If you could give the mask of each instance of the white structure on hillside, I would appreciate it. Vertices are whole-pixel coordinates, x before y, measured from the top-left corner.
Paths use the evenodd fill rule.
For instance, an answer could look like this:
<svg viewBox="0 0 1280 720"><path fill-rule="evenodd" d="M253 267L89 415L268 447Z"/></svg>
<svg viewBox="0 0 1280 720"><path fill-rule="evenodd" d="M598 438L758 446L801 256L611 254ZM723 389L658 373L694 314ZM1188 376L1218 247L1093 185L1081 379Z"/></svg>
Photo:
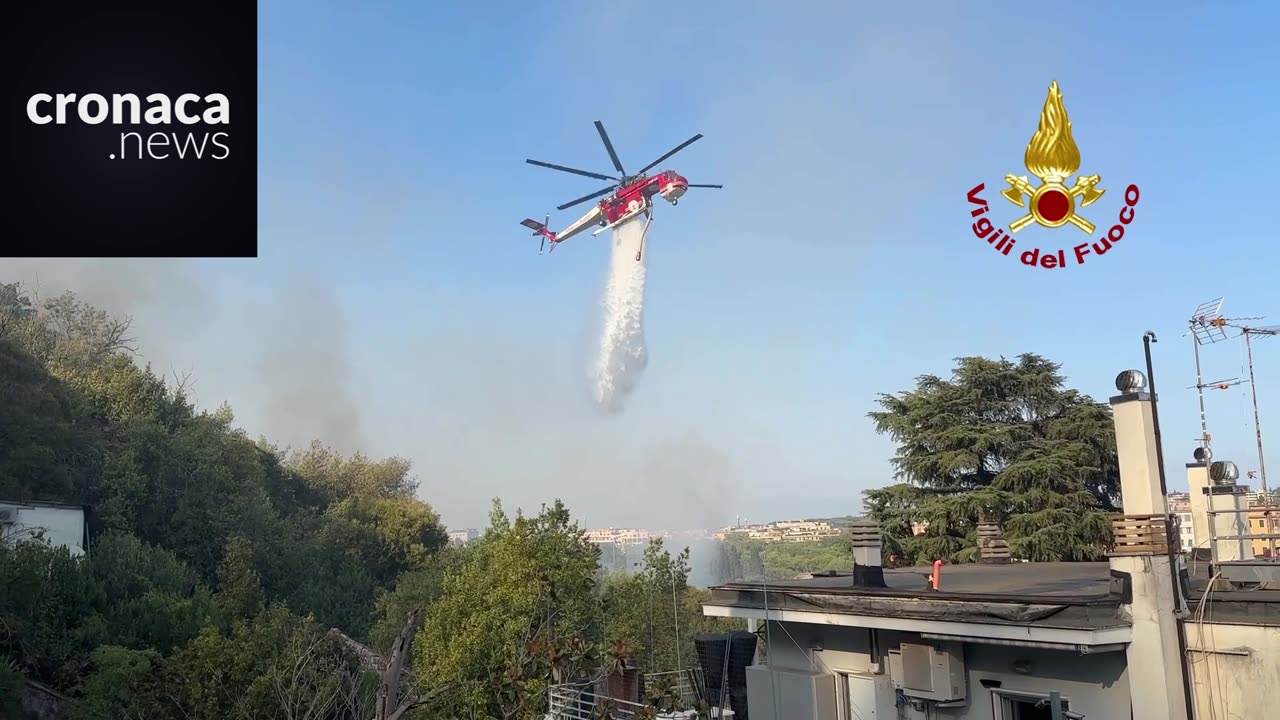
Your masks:
<svg viewBox="0 0 1280 720"><path fill-rule="evenodd" d="M68 548L72 556L81 556L86 552L88 535L84 507L51 503L0 501L0 542L11 543L27 540L40 539L52 546Z"/></svg>
<svg viewBox="0 0 1280 720"><path fill-rule="evenodd" d="M841 536L841 530L833 526L828 521L788 520L752 525L741 525L719 529L713 536L714 539L723 540L736 536L767 542L813 542Z"/></svg>
<svg viewBox="0 0 1280 720"><path fill-rule="evenodd" d="M647 529L615 528L586 530L585 534L586 539L590 542L600 544L615 544L620 545L643 544L650 542L652 535Z"/></svg>
<svg viewBox="0 0 1280 720"><path fill-rule="evenodd" d="M479 530L471 528L461 530L451 531L448 534L450 543L462 545L479 538L482 534Z"/></svg>

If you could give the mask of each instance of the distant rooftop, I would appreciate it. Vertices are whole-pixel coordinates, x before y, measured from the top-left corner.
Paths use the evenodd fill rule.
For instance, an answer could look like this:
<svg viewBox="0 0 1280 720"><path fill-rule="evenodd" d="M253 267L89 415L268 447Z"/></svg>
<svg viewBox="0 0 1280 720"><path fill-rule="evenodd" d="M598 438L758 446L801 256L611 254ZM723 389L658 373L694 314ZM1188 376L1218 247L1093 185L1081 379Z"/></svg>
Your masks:
<svg viewBox="0 0 1280 720"><path fill-rule="evenodd" d="M22 508L49 508L84 511L85 507L80 505L56 502L51 502L35 500L10 500L0 498L0 505Z"/></svg>

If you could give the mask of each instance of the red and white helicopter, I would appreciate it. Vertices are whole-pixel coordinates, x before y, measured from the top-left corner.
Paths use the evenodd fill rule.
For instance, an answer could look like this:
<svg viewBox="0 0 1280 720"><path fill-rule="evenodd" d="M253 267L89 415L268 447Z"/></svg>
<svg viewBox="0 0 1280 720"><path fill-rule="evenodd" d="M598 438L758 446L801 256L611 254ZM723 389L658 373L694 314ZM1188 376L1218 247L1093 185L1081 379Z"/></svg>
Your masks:
<svg viewBox="0 0 1280 720"><path fill-rule="evenodd" d="M607 195L586 214L558 233L548 230L549 214L543 223L526 217L520 224L533 230L533 235L543 237L539 253L549 240L551 252L559 243L595 225L600 226L593 235L622 224L643 213L651 220L654 195L660 195L674 206L689 188L723 188L723 185L690 184L686 178L671 170L662 171L650 177L646 172L703 137L698 133L630 176L626 173L601 122L596 120L595 126L619 176L615 177L544 162L528 159L526 163L587 177L610 181L610 186L558 206L557 210L564 210L578 204ZM640 261L640 250L635 259Z"/></svg>

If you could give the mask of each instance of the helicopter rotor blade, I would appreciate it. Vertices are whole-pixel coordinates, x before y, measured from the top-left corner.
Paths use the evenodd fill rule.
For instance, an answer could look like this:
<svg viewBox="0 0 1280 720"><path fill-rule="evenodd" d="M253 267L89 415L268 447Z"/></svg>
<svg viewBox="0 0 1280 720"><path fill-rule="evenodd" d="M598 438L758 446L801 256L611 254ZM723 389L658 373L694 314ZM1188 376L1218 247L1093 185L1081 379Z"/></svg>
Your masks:
<svg viewBox="0 0 1280 720"><path fill-rule="evenodd" d="M646 172L672 156L694 142L702 138L703 134L697 134L679 145L638 171L637 175L642 174Z"/></svg>
<svg viewBox="0 0 1280 720"><path fill-rule="evenodd" d="M616 181L616 178L601 174L535 160L527 159L526 162L532 165L538 166L578 175L608 181Z"/></svg>
<svg viewBox="0 0 1280 720"><path fill-rule="evenodd" d="M625 177L626 173L601 121L596 120L595 126L605 146L614 166L619 173Z"/></svg>
<svg viewBox="0 0 1280 720"><path fill-rule="evenodd" d="M558 210L564 210L586 201L594 199L603 196L612 192L616 189L617 185L613 185L598 191L575 199L557 207Z"/></svg>
<svg viewBox="0 0 1280 720"><path fill-rule="evenodd" d="M688 184L687 187L692 188L706 188L723 189L724 185L714 184Z"/></svg>

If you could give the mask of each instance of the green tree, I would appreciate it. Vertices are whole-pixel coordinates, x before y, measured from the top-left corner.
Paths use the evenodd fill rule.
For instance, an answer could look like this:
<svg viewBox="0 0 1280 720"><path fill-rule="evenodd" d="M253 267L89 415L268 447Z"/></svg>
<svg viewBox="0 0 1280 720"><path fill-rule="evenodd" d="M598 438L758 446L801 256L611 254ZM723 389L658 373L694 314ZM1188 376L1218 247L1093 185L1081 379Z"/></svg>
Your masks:
<svg viewBox="0 0 1280 720"><path fill-rule="evenodd" d="M686 599L689 594L689 549L685 549L673 557L659 538L651 540L645 549L639 572L629 576L610 576L604 587L603 601L606 626L605 640L609 644L621 643L631 648L638 663L648 672L667 672L689 668L695 656L692 643L693 619L688 612Z"/></svg>
<svg viewBox="0 0 1280 720"><path fill-rule="evenodd" d="M217 602L226 619L248 619L256 617L264 608L264 599L260 579L254 564L252 545L247 539L236 535L227 544L224 557L218 569L219 592Z"/></svg>
<svg viewBox="0 0 1280 720"><path fill-rule="evenodd" d="M234 621L226 632L208 625L200 635L174 653L165 664L164 679L172 705L180 717L192 720L212 720L266 718L279 717L279 705L272 671L294 634L306 622L279 605L272 605L254 619Z"/></svg>
<svg viewBox="0 0 1280 720"><path fill-rule="evenodd" d="M744 622L703 617L702 604L709 599L709 592L689 585L689 549L685 548L673 557L660 538L651 540L645 549L640 570L631 576L612 575L607 578L603 592L603 612L606 624L604 640L607 646L622 645L631 649L636 660L647 674L686 670L697 665L697 652L693 640L698 633L742 629Z"/></svg>
<svg viewBox="0 0 1280 720"><path fill-rule="evenodd" d="M328 504L355 497L413 498L418 484L409 476L410 462L401 458L389 458L382 460L373 460L361 453L345 457L317 441L305 450L291 453L288 464L313 488L320 492Z"/></svg>
<svg viewBox="0 0 1280 720"><path fill-rule="evenodd" d="M408 615L412 610L429 608L443 595L447 574L461 569L471 548L464 546L447 546L422 566L403 573L396 581L394 588L378 597L374 607L370 637L373 647L384 653L397 638Z"/></svg>
<svg viewBox="0 0 1280 720"><path fill-rule="evenodd" d="M79 561L62 548L50 548L37 542L22 542L12 546L0 545L0 630L0 651L17 662L29 677L64 687L71 687L75 682L79 656L83 653L76 633L93 609L94 589L82 570Z"/></svg>
<svg viewBox="0 0 1280 720"><path fill-rule="evenodd" d="M77 689L78 701L72 708L70 715L73 720L98 720L102 718L119 718L123 720L153 720L163 709L159 670L163 658L154 650L134 650L118 646L102 645L92 653L92 669Z"/></svg>
<svg viewBox="0 0 1280 720"><path fill-rule="evenodd" d="M22 709L22 698L24 691L24 678L16 663L7 658L0 657L0 718L10 717L18 718Z"/></svg>
<svg viewBox="0 0 1280 720"><path fill-rule="evenodd" d="M89 587L90 609L81 620L81 626L76 632L79 645L86 650L99 645L115 645L137 650L152 649L165 653L187 642L196 635L213 615L213 602L208 590L191 570L181 563L173 553L144 543L134 536L112 531L99 537L93 546L91 559L78 565Z"/></svg>
<svg viewBox="0 0 1280 720"><path fill-rule="evenodd" d="M430 609L415 649L415 670L424 688L452 683L458 689L446 710L463 717L530 718L545 702L545 690L550 674L538 664L535 648L552 643L564 647L570 640L593 641L599 637L600 609L595 590L599 551L585 536L560 500L531 518L519 513L512 522L495 499L489 531L470 549L461 567L446 574L443 595Z"/></svg>
<svg viewBox="0 0 1280 720"><path fill-rule="evenodd" d="M50 375L46 367L17 342L11 330L8 336L0 335L0 441L0 496L8 500L25 501L33 500L79 502L84 500L92 478L98 474L101 458L100 427L84 412L84 404L65 382Z"/></svg>
<svg viewBox="0 0 1280 720"><path fill-rule="evenodd" d="M865 492L867 508L911 562L928 562L939 558L955 562L972 560L976 553L976 526L981 516L1003 524L1014 556L1035 561L1088 560L1100 557L1111 532L1104 512L1117 509L1119 486L1110 409L1076 390L1065 388L1060 366L1034 354L1022 354L1016 362L975 357L959 358L951 377L921 376L914 390L879 396L881 410L869 413L879 432L888 434L900 445L893 461L896 477L907 482ZM925 534L912 535L912 522L928 522Z"/></svg>

